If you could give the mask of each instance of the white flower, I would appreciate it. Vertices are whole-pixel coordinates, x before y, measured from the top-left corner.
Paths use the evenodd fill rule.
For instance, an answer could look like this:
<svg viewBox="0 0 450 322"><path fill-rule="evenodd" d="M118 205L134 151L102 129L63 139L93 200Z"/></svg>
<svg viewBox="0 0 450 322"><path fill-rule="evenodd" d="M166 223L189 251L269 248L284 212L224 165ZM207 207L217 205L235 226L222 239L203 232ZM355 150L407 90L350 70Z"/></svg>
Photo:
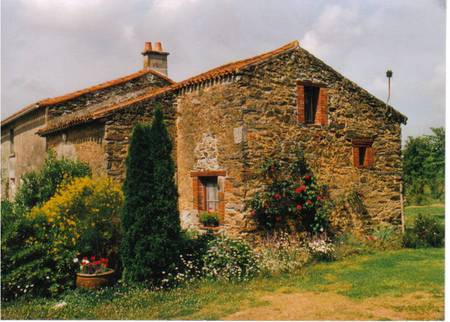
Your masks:
<svg viewBox="0 0 450 322"><path fill-rule="evenodd" d="M78 258L74 258L73 261L74 263L78 263L79 259L78 261Z"/></svg>

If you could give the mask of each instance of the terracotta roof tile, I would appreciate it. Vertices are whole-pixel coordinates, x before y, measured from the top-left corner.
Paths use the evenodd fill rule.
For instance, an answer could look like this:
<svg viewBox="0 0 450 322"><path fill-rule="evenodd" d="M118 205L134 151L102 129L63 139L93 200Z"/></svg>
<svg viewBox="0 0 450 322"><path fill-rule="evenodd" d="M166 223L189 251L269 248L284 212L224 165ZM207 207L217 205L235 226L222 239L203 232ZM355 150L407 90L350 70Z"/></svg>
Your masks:
<svg viewBox="0 0 450 322"><path fill-rule="evenodd" d="M161 78L167 81L171 84L175 83L173 80L162 74L156 71L149 69L145 69L123 77L96 85L60 96L41 100L29 105L15 113L3 120L1 125L4 126L9 123L21 116L26 114L41 107L57 104L80 96L88 93L107 88L116 85L124 83L147 74L152 74Z"/></svg>

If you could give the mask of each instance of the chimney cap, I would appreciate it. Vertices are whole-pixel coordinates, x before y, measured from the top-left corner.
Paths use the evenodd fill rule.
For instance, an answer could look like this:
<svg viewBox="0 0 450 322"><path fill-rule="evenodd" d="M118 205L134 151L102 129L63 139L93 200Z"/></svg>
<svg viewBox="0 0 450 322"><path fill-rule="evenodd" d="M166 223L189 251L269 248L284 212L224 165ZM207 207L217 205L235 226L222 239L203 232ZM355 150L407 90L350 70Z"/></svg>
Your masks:
<svg viewBox="0 0 450 322"><path fill-rule="evenodd" d="M141 55L145 55L151 53L156 54L167 55L165 56L169 55L169 53L163 51L162 43L160 42L155 42L155 47L153 47L151 42L145 42L144 49L144 50Z"/></svg>

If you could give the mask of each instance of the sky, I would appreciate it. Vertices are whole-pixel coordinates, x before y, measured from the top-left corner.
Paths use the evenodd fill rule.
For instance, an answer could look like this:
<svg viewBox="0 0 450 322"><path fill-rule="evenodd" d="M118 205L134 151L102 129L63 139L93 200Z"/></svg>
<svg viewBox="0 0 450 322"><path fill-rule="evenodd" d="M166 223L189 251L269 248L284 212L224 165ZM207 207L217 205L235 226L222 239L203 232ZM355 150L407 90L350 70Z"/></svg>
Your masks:
<svg viewBox="0 0 450 322"><path fill-rule="evenodd" d="M27 105L43 98L58 96L132 73L142 68L142 51L145 41L161 41L164 50L169 52L169 77L178 81L231 61L248 57L276 48L295 39L299 40L301 46L382 100L387 99L387 80L385 74L387 69L393 69L391 105L408 117L408 124L403 127L403 138L430 133L430 127L445 126L445 0L342 0L338 1L302 0L37 0L1 0L1 117L6 117Z"/></svg>

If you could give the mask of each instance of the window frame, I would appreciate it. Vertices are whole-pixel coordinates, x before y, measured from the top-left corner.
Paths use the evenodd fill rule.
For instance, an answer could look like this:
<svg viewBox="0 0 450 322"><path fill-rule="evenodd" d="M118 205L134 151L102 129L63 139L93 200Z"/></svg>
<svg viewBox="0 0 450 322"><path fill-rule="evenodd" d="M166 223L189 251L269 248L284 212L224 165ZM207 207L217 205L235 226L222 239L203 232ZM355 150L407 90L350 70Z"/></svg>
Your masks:
<svg viewBox="0 0 450 322"><path fill-rule="evenodd" d="M306 81L296 81L297 99L297 119L298 123L307 126L328 126L328 88L326 84L318 82ZM317 100L315 108L315 113L313 107L313 121L307 119L306 97L306 93L308 88L314 88L318 91L316 99Z"/></svg>
<svg viewBox="0 0 450 322"><path fill-rule="evenodd" d="M193 191L193 206L194 210L201 212L213 212L218 214L219 218L219 223L223 222L225 210L225 202L224 198L225 192L226 183L225 179L226 175L226 172L222 170L213 170L209 171L192 171L190 175L192 177ZM217 184L217 207L215 211L210 211L208 206L207 195L206 183L211 180L215 180Z"/></svg>
<svg viewBox="0 0 450 322"><path fill-rule="evenodd" d="M353 164L356 168L363 169L368 169L374 167L374 160L373 139L363 138L352 139ZM364 151L364 157L361 156L361 151Z"/></svg>

